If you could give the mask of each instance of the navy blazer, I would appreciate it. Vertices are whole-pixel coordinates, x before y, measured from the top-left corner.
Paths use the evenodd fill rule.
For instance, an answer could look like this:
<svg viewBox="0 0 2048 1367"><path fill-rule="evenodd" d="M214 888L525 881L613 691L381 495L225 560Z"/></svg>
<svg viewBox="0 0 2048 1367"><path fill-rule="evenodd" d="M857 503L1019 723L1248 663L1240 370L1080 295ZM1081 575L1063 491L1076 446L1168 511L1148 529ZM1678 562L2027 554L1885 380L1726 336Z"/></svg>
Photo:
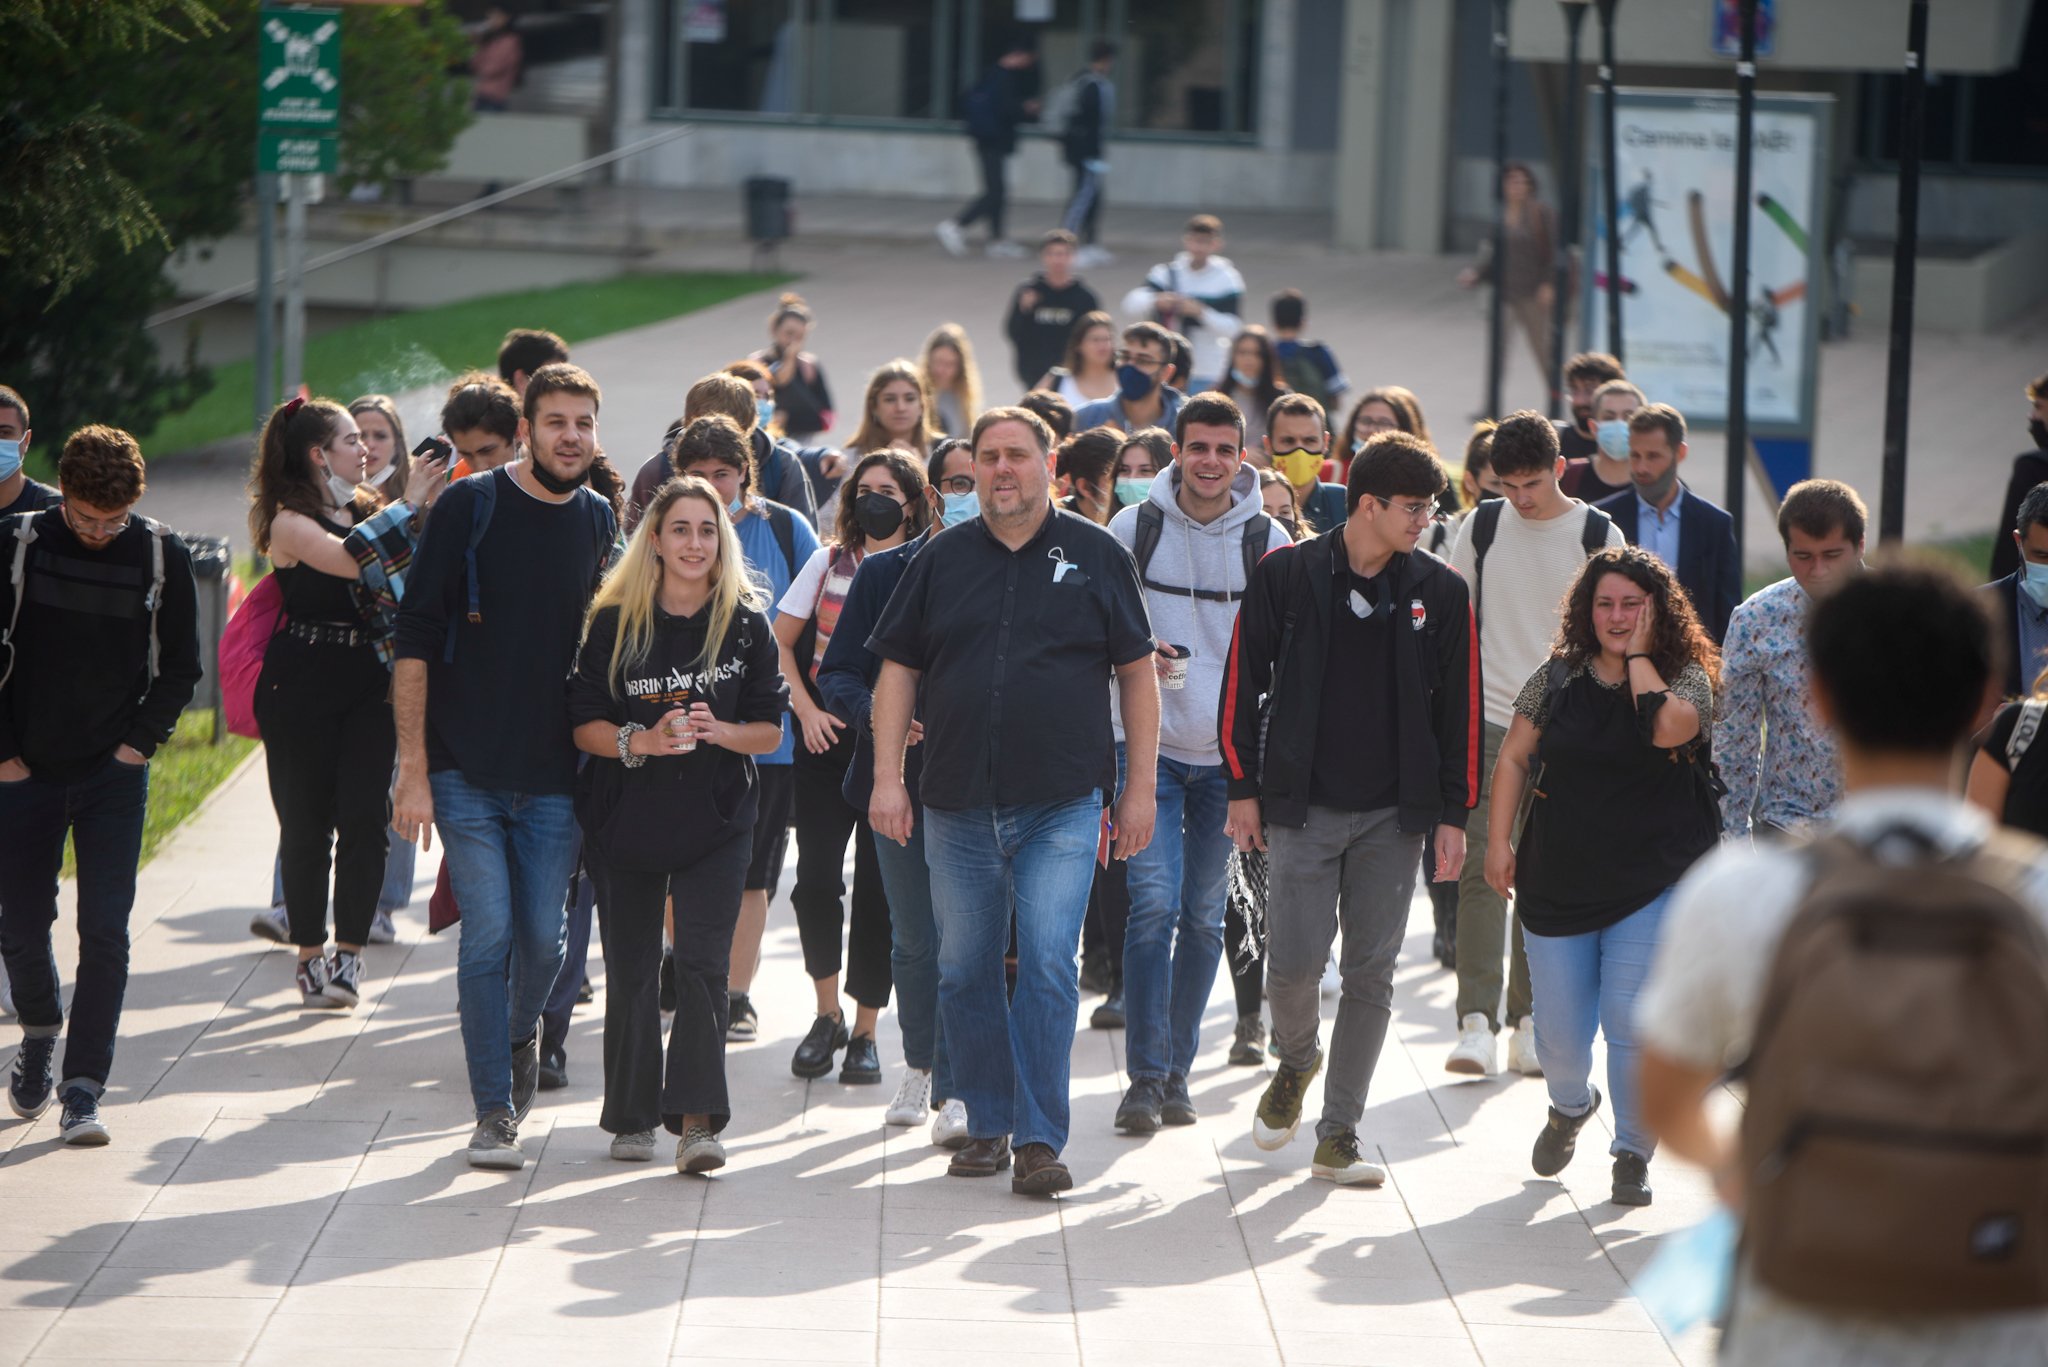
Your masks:
<svg viewBox="0 0 2048 1367"><path fill-rule="evenodd" d="M2008 699L2028 697L2033 691L2033 675L2039 670L2029 670L2022 658L2018 612L2021 571L2016 571L1983 586L1980 592L1984 595L1998 638L2003 641L2003 697Z"/></svg>
<svg viewBox="0 0 2048 1367"><path fill-rule="evenodd" d="M1676 576L1690 598L1701 622L1717 645L1723 642L1733 610L1742 599L1741 568L1730 514L1687 488L1680 506L1680 548ZM1638 496L1633 489L1606 498L1596 505L1613 519L1631 545L1638 545Z"/></svg>

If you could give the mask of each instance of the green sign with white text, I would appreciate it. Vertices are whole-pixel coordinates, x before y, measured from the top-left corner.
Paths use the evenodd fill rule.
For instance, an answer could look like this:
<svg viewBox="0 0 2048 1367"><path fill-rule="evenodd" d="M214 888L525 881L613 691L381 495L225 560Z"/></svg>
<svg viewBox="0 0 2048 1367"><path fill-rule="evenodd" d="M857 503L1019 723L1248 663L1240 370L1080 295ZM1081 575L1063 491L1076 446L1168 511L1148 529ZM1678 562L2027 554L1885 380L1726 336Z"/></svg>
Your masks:
<svg viewBox="0 0 2048 1367"><path fill-rule="evenodd" d="M340 108L340 12L334 9L263 9L259 26L259 128L333 134L338 128Z"/></svg>
<svg viewBox="0 0 2048 1367"><path fill-rule="evenodd" d="M330 134L301 135L271 130L259 131L259 171L266 173L297 174L334 174L338 168L338 139Z"/></svg>

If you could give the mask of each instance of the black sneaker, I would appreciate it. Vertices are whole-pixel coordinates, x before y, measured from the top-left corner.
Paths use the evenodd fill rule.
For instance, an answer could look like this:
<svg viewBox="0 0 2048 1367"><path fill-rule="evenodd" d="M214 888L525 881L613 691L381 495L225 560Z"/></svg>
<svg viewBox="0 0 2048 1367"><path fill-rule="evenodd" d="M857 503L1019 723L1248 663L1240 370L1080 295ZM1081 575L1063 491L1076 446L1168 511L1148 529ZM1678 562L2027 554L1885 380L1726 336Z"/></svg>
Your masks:
<svg viewBox="0 0 2048 1367"><path fill-rule="evenodd" d="M882 1068L875 1039L872 1035L855 1035L849 1039L839 1077L840 1082L848 1084L869 1085L879 1084L882 1079Z"/></svg>
<svg viewBox="0 0 2048 1367"><path fill-rule="evenodd" d="M524 1121L531 1108L539 1085L540 1059L540 1042L537 1034L523 1043L515 1042L511 1047L511 1087L512 1113L515 1123Z"/></svg>
<svg viewBox="0 0 2048 1367"><path fill-rule="evenodd" d="M1090 1018L1090 1026L1095 1029L1123 1029L1126 1024L1122 989L1119 987L1094 1009Z"/></svg>
<svg viewBox="0 0 2048 1367"><path fill-rule="evenodd" d="M341 1000L329 996L327 990L331 972L330 961L323 955L317 954L311 958L299 961L295 969L295 982L302 994L302 1004L309 1007L326 1008L342 1005Z"/></svg>
<svg viewBox="0 0 2048 1367"><path fill-rule="evenodd" d="M524 1167L525 1156L518 1144L517 1123L508 1111L493 1111L478 1121L468 1145L466 1155L470 1167L489 1170L516 1171Z"/></svg>
<svg viewBox="0 0 2048 1367"><path fill-rule="evenodd" d="M1110 966L1106 950L1098 949L1085 952L1081 959L1078 977L1078 986L1085 993L1108 993L1112 985Z"/></svg>
<svg viewBox="0 0 2048 1367"><path fill-rule="evenodd" d="M1259 1067L1263 1060L1267 1031L1261 1015L1256 1011L1239 1017L1227 1060L1230 1065Z"/></svg>
<svg viewBox="0 0 2048 1367"><path fill-rule="evenodd" d="M673 1014L677 1008L677 995L675 970L672 950L664 949L659 971L659 1010L664 1014Z"/></svg>
<svg viewBox="0 0 2048 1367"><path fill-rule="evenodd" d="M53 1034L40 1037L25 1037L14 1064L9 1089L9 1106L18 1117L28 1120L36 1119L49 1107L54 1095L53 1061L59 1037Z"/></svg>
<svg viewBox="0 0 2048 1367"><path fill-rule="evenodd" d="M1115 1115L1114 1128L1126 1134L1153 1134L1161 1127L1164 1089L1160 1081L1152 1078L1137 1078L1132 1081Z"/></svg>
<svg viewBox="0 0 2048 1367"><path fill-rule="evenodd" d="M574 1000L578 1004L592 1004L594 1000L594 991L591 981L586 973L582 978Z"/></svg>
<svg viewBox="0 0 2048 1367"><path fill-rule="evenodd" d="M727 1042L753 1042L758 1038L758 1016L747 993L729 994L729 1021L726 1034Z"/></svg>
<svg viewBox="0 0 2048 1367"><path fill-rule="evenodd" d="M1532 1154L1532 1168L1539 1176L1550 1177L1557 1175L1568 1165L1574 1155L1577 1135L1586 1122L1599 1110L1602 1099L1599 1088L1593 1087L1591 1104L1582 1115L1566 1116L1553 1106L1549 1108L1546 1125L1537 1138Z"/></svg>
<svg viewBox="0 0 2048 1367"><path fill-rule="evenodd" d="M831 1072L835 1054L848 1046L849 1037L842 1015L821 1015L816 1016L813 1025L794 1053L791 1065L793 1075L802 1079L822 1078Z"/></svg>
<svg viewBox="0 0 2048 1367"><path fill-rule="evenodd" d="M567 1087L569 1081L566 1066L566 1048L559 1045L543 1053L539 1065L538 1086L540 1090L559 1090Z"/></svg>
<svg viewBox="0 0 2048 1367"><path fill-rule="evenodd" d="M63 1143L70 1146L93 1147L107 1145L111 1136L100 1115L97 1097L85 1086L73 1085L65 1088L61 1094L62 1110L57 1132Z"/></svg>
<svg viewBox="0 0 2048 1367"><path fill-rule="evenodd" d="M338 951L330 962L329 973L324 995L330 1002L351 1009L360 1002L362 968L360 955L346 951Z"/></svg>
<svg viewBox="0 0 2048 1367"><path fill-rule="evenodd" d="M1647 1159L1631 1151L1625 1150L1614 1159L1612 1167L1612 1200L1618 1205L1640 1207L1652 1205L1653 1192L1647 1180Z"/></svg>
<svg viewBox="0 0 2048 1367"><path fill-rule="evenodd" d="M1178 1126L1191 1125L1197 1122L1198 1113L1191 1099L1186 1078L1179 1074L1170 1073L1165 1081L1159 1116L1164 1124Z"/></svg>

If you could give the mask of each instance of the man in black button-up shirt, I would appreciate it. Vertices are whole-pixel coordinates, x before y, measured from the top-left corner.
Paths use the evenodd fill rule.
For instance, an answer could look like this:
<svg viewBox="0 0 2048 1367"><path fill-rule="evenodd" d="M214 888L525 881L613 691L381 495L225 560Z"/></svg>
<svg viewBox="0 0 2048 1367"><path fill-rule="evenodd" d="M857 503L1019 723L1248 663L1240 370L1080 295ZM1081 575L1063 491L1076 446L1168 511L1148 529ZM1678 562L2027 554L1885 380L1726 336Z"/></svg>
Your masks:
<svg viewBox="0 0 2048 1367"><path fill-rule="evenodd" d="M1016 1143L1015 1192L1044 1195L1072 1187L1058 1154L1067 1138L1070 1058L1078 1000L1075 957L1100 836L1101 793L1113 763L1108 681L1116 679L1133 777L1113 807L1114 857L1129 858L1151 840L1160 706L1152 637L1135 563L1106 531L1049 503L1048 427L1025 409L999 408L982 415L974 429L975 474L981 517L930 543L905 574L869 647L884 660L874 701L875 779L870 818L878 836L904 842L913 828L901 767L914 701L922 681L925 758L921 783L934 910L940 927L940 1008L957 1092L966 1104L972 1141L952 1162L954 1175L990 1176L1008 1166ZM1003 959L1014 916L1018 950L1017 990L1006 1007Z"/></svg>

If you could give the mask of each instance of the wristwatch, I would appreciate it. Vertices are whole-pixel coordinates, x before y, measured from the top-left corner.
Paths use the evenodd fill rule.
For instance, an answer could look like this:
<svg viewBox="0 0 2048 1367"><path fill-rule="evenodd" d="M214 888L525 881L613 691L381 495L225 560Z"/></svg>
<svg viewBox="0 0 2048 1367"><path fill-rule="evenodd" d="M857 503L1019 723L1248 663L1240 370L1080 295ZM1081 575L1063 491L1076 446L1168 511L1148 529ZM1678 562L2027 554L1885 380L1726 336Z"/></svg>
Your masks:
<svg viewBox="0 0 2048 1367"><path fill-rule="evenodd" d="M620 727L617 733L616 742L620 760L627 769L637 769L645 764L647 757L633 753L630 749L632 735L648 729L637 723L629 723Z"/></svg>

